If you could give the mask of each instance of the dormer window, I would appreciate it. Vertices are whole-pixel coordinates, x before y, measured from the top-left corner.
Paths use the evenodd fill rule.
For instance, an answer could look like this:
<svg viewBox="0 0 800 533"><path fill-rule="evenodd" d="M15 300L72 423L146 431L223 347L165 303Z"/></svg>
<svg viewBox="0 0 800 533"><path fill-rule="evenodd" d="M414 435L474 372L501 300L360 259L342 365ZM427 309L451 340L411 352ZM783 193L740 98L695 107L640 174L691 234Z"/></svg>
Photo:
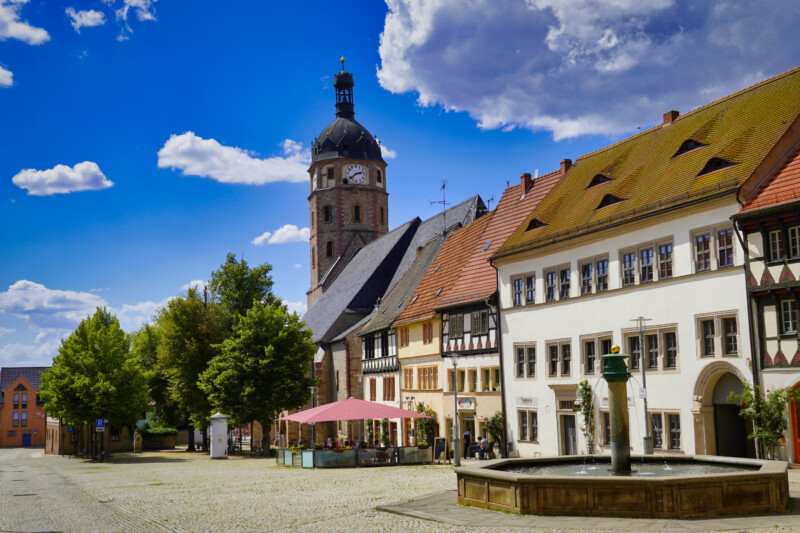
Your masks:
<svg viewBox="0 0 800 533"><path fill-rule="evenodd" d="M697 149L708 145L699 142L693 139L688 139L684 141L677 151L672 157L676 157L683 154Z"/></svg>
<svg viewBox="0 0 800 533"><path fill-rule="evenodd" d="M700 176L726 168L727 168L736 164L734 163L718 157L714 157L709 160L705 166L697 176Z"/></svg>
<svg viewBox="0 0 800 533"><path fill-rule="evenodd" d="M543 227L548 225L535 218L531 220L526 229L526 231L529 231Z"/></svg>
<svg viewBox="0 0 800 533"><path fill-rule="evenodd" d="M623 201L624 199L615 196L611 194L605 195L596 209L601 209L618 203Z"/></svg>
<svg viewBox="0 0 800 533"><path fill-rule="evenodd" d="M596 174L586 188L588 189L598 185L612 181L612 179L602 174Z"/></svg>

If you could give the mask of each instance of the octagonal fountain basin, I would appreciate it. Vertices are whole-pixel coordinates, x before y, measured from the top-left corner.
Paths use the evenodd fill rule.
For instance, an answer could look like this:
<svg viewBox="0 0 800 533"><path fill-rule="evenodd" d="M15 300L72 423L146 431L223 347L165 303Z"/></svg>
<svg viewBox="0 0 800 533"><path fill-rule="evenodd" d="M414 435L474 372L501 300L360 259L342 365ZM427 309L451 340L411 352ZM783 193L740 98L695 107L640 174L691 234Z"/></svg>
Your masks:
<svg viewBox="0 0 800 533"><path fill-rule="evenodd" d="M459 503L477 507L527 514L671 518L784 511L788 497L788 462L709 456L636 456L631 458L631 474L621 475L612 473L610 460L608 456L570 457L507 459L457 469Z"/></svg>

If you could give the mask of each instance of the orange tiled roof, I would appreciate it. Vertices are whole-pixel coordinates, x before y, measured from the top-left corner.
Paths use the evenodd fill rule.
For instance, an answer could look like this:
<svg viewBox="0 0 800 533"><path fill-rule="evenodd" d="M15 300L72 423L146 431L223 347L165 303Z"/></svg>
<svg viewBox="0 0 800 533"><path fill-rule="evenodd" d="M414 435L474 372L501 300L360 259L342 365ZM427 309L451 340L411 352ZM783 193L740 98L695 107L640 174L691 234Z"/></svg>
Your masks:
<svg viewBox="0 0 800 533"><path fill-rule="evenodd" d="M750 213L772 207L797 201L800 197L800 145L794 151L766 183L757 188L737 215Z"/></svg>
<svg viewBox="0 0 800 533"><path fill-rule="evenodd" d="M660 125L599 150L582 156L495 255L500 257L567 239L690 203L737 191L800 113L800 67L792 70L704 106L677 118L672 123ZM711 172L703 171L714 157L734 164ZM680 148L688 140L700 143L699 147L676 156ZM588 187L598 175L605 176L609 181ZM541 227L525 231L533 218L542 223ZM598 208L604 200L613 200L606 207ZM623 200L612 203L615 197Z"/></svg>
<svg viewBox="0 0 800 533"><path fill-rule="evenodd" d="M476 243L466 263L454 285L448 292L441 295L437 304L439 308L481 300L491 297L496 292L496 272L489 262L489 258L501 247L516 229L562 177L562 172L558 170L536 178L523 196L522 184L510 187L505 190L494 211L493 217Z"/></svg>
<svg viewBox="0 0 800 533"><path fill-rule="evenodd" d="M465 227L459 229L450 235L426 273L412 299L393 324L398 325L427 319L435 315L435 310L439 302L452 287L470 256L475 244L495 214L492 212L481 217Z"/></svg>

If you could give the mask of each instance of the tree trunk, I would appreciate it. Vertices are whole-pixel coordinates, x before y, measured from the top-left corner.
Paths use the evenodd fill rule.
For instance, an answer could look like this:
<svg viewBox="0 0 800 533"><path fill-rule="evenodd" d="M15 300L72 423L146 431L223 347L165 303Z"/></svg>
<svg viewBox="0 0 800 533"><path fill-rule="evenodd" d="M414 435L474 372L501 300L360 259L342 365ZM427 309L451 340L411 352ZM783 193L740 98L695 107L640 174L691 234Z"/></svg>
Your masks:
<svg viewBox="0 0 800 533"><path fill-rule="evenodd" d="M203 439L202 446L202 450L204 453L208 453L209 449L208 448L208 428L206 427L202 429L202 435Z"/></svg>
<svg viewBox="0 0 800 533"><path fill-rule="evenodd" d="M195 429L193 425L188 425L188 443L187 452L192 452L196 451L195 443L194 438Z"/></svg>
<svg viewBox="0 0 800 533"><path fill-rule="evenodd" d="M271 444L269 437L270 432L271 428L271 418L267 418L268 422L263 422L259 421L261 425L262 431L261 446L262 452L261 454L268 457Z"/></svg>

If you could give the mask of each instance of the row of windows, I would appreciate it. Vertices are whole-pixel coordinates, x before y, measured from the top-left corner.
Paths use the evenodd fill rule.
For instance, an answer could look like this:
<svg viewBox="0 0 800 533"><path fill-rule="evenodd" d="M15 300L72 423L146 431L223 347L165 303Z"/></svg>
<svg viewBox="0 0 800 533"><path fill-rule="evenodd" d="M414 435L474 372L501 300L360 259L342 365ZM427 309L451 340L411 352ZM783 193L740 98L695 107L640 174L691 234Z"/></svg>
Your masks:
<svg viewBox="0 0 800 533"><path fill-rule="evenodd" d="M13 396L13 409L27 409L28 400L28 396L27 392L19 393L14 391Z"/></svg>
<svg viewBox="0 0 800 533"><path fill-rule="evenodd" d="M500 371L499 367L485 367L481 368L458 369L458 392L496 391L500 390ZM448 385L451 392L454 390L453 379L454 374L453 370L448 370ZM480 375L480 381L478 380Z"/></svg>
<svg viewBox="0 0 800 533"><path fill-rule="evenodd" d="M333 208L329 205L323 205L322 220L325 223L331 223L333 220ZM353 223L362 223L362 211L360 205L355 205L352 207L351 218ZM379 207L379 224L385 224L385 212L383 207ZM315 220L314 213L312 210L311 217L311 226L315 227Z"/></svg>
<svg viewBox="0 0 800 533"><path fill-rule="evenodd" d="M422 324L422 336L423 344L432 344L434 336L433 326L433 322L427 322ZM401 327L396 329L399 340L399 347L405 347L409 346L409 327Z"/></svg>
<svg viewBox="0 0 800 533"><path fill-rule="evenodd" d="M639 370L644 363L649 370L669 370L678 368L679 356L676 325L665 325L648 327L642 336L644 350L641 349L639 335L636 331L623 332L624 346L631 357L629 363L631 370ZM714 315L705 315L698 317L696 322L698 345L698 353L701 357L730 356L739 355L738 321L735 315L722 313ZM585 335L580 337L581 361L583 365L583 374L593 374L604 371L601 356L611 352L612 338L610 333L592 335ZM545 341L546 359L546 369L548 377L559 377L570 376L573 371L572 341ZM537 355L536 344L524 344L514 345L514 374L516 378L536 378ZM792 316L792 327L796 327L796 306Z"/></svg>
<svg viewBox="0 0 800 533"><path fill-rule="evenodd" d="M474 336L488 334L489 328L489 311L485 309L471 312L470 315L471 320L470 324L471 330L469 333ZM450 314L448 318L448 334L450 339L454 339L463 338L464 334L464 314Z"/></svg>
<svg viewBox="0 0 800 533"><path fill-rule="evenodd" d="M681 434L680 415L673 413L650 412L651 434L653 438L653 448L658 449L681 450ZM538 442L538 414L537 410L521 409L517 411L518 417L518 440L526 442ZM607 446L611 444L610 414L605 411L601 413L602 424L600 442ZM667 427L663 426L666 421Z"/></svg>
<svg viewBox="0 0 800 533"><path fill-rule="evenodd" d="M769 261L781 261L785 259L796 259L800 258L800 226L794 226L784 230L774 230L769 233ZM784 243L788 240L789 247L787 251Z"/></svg>
<svg viewBox="0 0 800 533"><path fill-rule="evenodd" d="M403 369L403 385L405 390L415 390L415 376L417 381L417 390L434 390L438 389L438 366L422 366L424 367L410 368Z"/></svg>
<svg viewBox="0 0 800 533"><path fill-rule="evenodd" d="M632 286L673 277L673 242L670 240L640 245L620 252L620 287ZM694 272L700 272L734 266L733 230L728 227L697 232L693 236L693 250ZM580 281L580 295L596 294L610 289L608 272L609 260L606 256L578 262ZM568 299L572 294L571 280L572 274L570 265L544 270L544 296L542 301L549 302ZM530 305L536 303L536 273L528 273L511 278L512 303L515 306Z"/></svg>
<svg viewBox="0 0 800 533"><path fill-rule="evenodd" d="M25 411L20 412L15 410L12 415L12 423L13 427L23 426L27 426L27 422L28 418L27 417L28 413Z"/></svg>

